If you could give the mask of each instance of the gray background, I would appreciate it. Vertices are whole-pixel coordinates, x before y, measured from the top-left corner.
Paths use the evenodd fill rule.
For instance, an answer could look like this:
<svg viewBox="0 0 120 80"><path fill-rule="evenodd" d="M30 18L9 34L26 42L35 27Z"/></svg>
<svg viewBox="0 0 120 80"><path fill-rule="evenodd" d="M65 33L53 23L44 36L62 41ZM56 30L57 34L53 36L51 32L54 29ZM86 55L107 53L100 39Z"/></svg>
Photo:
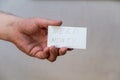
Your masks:
<svg viewBox="0 0 120 80"><path fill-rule="evenodd" d="M66 26L84 26L88 28L87 46L87 50L73 50L72 52L68 52L65 56L61 57L58 58L56 62L52 63L49 62L45 60L40 60L33 58L30 57L26 55L20 51L12 44L8 42L2 41L0 41L0 80L120 80L120 2L118 1L108 1L110 0L102 1L93 0L95 1L90 0L86 1L82 0L82 1L78 0L78 1L71 0L71 1L66 0L66 1L62 0L58 1L52 0L45 1L35 0L0 0L0 10L4 10L3 11L12 13L23 17L40 17L54 19L59 19L64 21L63 25Z"/></svg>

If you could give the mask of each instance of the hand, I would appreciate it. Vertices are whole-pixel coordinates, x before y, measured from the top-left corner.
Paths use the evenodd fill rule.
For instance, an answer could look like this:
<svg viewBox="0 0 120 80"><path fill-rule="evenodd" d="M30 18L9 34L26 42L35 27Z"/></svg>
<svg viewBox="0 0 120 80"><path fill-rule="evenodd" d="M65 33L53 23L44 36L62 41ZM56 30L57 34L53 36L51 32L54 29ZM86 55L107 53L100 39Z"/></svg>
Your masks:
<svg viewBox="0 0 120 80"><path fill-rule="evenodd" d="M59 49L54 46L48 47L47 46L47 39L48 25L60 26L63 23L60 21L50 20L38 18L30 18L28 19L23 19L17 20L14 24L13 22L12 27L13 31L11 35L12 35L11 42L13 42L17 47L28 55L34 57L41 59L47 59L52 62L56 60L57 56L63 55L70 49L68 49L64 47L63 47Z"/></svg>

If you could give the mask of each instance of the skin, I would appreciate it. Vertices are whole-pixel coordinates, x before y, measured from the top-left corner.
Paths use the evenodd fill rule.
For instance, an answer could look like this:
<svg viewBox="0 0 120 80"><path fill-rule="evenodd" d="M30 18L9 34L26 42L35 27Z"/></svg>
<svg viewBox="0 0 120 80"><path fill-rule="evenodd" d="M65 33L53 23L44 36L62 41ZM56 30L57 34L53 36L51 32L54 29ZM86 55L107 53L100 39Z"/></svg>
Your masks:
<svg viewBox="0 0 120 80"><path fill-rule="evenodd" d="M5 40L10 42L16 45L16 47L28 55L39 59L46 59L51 62L54 62L57 58L58 56L66 54L66 53L68 50L72 50L73 49L68 49L65 47L60 48L56 48L54 45L50 47L47 47L47 45L48 25L59 26L62 24L62 21L58 20L51 20L40 18L23 18L7 14L3 13L0 13L0 38L1 40Z"/></svg>

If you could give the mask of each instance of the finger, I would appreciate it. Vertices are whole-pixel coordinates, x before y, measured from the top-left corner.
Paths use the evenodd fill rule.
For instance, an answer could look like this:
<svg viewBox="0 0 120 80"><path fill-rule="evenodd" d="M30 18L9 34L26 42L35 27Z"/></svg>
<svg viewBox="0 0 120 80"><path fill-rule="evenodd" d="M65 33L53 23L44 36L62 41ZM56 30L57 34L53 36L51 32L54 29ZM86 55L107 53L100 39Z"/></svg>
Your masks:
<svg viewBox="0 0 120 80"><path fill-rule="evenodd" d="M54 47L56 46L51 46L49 49L50 55L48 59L51 63L52 62L55 61L58 55L58 52L56 48Z"/></svg>
<svg viewBox="0 0 120 80"><path fill-rule="evenodd" d="M29 54L29 56L35 57L33 56L35 56L37 52L42 51L42 48L38 46L33 47L30 51Z"/></svg>
<svg viewBox="0 0 120 80"><path fill-rule="evenodd" d="M62 23L62 21L58 20L54 20L44 19L40 19L42 23L43 22L45 24L49 25L60 26Z"/></svg>
<svg viewBox="0 0 120 80"><path fill-rule="evenodd" d="M36 53L35 57L39 58L40 59L45 59L49 57L49 50L50 49L46 48L42 51L40 51Z"/></svg>
<svg viewBox="0 0 120 80"><path fill-rule="evenodd" d="M65 55L66 51L67 53L67 48L65 47L63 47L59 49L59 53L60 57L61 55Z"/></svg>
<svg viewBox="0 0 120 80"><path fill-rule="evenodd" d="M47 28L49 25L56 26L60 26L62 23L62 21L58 20L51 20L47 19L37 18L36 20L37 24L41 27Z"/></svg>
<svg viewBox="0 0 120 80"><path fill-rule="evenodd" d="M49 50L49 49L47 46L44 50L44 53L45 57L43 57L47 59L50 55Z"/></svg>
<svg viewBox="0 0 120 80"><path fill-rule="evenodd" d="M39 51L39 53L38 51L34 57L38 58L39 59L44 59L43 51Z"/></svg>

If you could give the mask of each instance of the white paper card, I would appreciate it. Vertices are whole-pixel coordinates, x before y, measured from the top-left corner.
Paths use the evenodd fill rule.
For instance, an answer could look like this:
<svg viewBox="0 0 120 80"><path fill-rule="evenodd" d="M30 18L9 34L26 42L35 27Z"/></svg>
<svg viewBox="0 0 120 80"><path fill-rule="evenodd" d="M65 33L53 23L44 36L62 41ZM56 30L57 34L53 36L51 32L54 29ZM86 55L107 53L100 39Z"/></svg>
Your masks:
<svg viewBox="0 0 120 80"><path fill-rule="evenodd" d="M53 45L54 45L58 48L65 47L69 48L82 49L86 49L86 40L87 32L87 28L81 27L70 27L60 26L62 27L54 26L49 26L48 29L48 41L47 46L49 47Z"/></svg>

